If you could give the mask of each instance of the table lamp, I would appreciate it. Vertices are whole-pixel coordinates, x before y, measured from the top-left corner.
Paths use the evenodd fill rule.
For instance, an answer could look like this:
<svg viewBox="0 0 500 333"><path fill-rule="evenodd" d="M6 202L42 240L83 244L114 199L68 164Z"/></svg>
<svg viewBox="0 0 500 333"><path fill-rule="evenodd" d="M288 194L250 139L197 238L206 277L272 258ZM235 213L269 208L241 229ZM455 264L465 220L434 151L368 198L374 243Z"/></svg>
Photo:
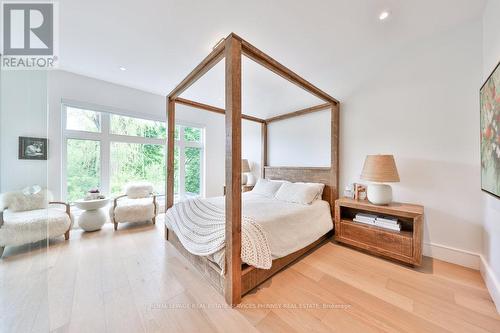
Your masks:
<svg viewBox="0 0 500 333"><path fill-rule="evenodd" d="M370 202L376 205L386 205L392 202L392 190L391 186L383 183L390 182L399 182L400 180L393 155L367 155L365 160L361 177L363 179L371 182L367 188L367 197Z"/></svg>
<svg viewBox="0 0 500 333"><path fill-rule="evenodd" d="M248 181L247 174L247 173L251 171L250 168L249 163L247 159L242 159L241 164L241 170L242 174L241 179L242 185L248 184L247 183L247 179Z"/></svg>

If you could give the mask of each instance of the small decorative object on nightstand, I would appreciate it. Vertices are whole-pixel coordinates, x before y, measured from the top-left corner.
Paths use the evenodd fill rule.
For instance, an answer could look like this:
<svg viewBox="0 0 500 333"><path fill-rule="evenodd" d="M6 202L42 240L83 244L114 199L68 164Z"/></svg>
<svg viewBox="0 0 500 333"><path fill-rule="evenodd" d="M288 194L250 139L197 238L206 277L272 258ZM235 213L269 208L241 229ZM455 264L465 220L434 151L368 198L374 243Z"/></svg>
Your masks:
<svg viewBox="0 0 500 333"><path fill-rule="evenodd" d="M405 263L417 266L421 264L422 254L423 217L424 211L423 206L403 203L392 203L386 206L378 206L366 201L359 201L348 198L342 198L335 201L335 240L367 251L373 254L398 260ZM355 222L356 215L362 215L376 219L381 220L380 224L376 223L363 223ZM393 230L389 229L387 221L396 221L398 227Z"/></svg>
<svg viewBox="0 0 500 333"><path fill-rule="evenodd" d="M359 200L365 200L367 196L366 190L366 186L365 186L362 184L355 184L355 188L354 199Z"/></svg>
<svg viewBox="0 0 500 333"><path fill-rule="evenodd" d="M373 182L368 185L367 192L367 197L370 202L376 205L388 205L392 200L392 190L391 186L383 183L388 182L398 182L400 181L393 155L368 155L365 160L363 170L361 176L362 179Z"/></svg>
<svg viewBox="0 0 500 333"><path fill-rule="evenodd" d="M355 196L355 184L350 184L346 186L344 190L344 197L347 197L353 199Z"/></svg>

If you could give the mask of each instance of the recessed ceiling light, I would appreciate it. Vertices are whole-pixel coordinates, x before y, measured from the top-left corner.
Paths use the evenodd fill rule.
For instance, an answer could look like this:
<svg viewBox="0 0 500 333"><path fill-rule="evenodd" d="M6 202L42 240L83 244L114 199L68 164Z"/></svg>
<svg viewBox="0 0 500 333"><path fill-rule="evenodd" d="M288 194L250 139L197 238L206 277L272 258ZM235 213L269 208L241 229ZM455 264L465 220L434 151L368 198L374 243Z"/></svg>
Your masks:
<svg viewBox="0 0 500 333"><path fill-rule="evenodd" d="M379 16L379 20L384 21L382 20L386 20L389 16L391 14L387 11L382 11Z"/></svg>
<svg viewBox="0 0 500 333"><path fill-rule="evenodd" d="M127 69L128 68L122 66L118 68L122 71L126 71Z"/></svg>

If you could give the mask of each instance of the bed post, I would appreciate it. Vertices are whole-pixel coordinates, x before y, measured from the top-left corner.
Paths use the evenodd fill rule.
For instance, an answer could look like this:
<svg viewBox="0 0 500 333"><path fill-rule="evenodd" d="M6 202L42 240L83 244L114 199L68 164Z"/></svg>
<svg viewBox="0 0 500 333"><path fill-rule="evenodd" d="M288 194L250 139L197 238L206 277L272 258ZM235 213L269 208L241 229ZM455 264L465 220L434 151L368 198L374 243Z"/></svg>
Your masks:
<svg viewBox="0 0 500 333"><path fill-rule="evenodd" d="M339 145L340 109L340 103L333 103L331 106L331 169L331 187L332 191L331 196L333 203L339 196ZM334 207L331 207L333 213Z"/></svg>
<svg viewBox="0 0 500 333"><path fill-rule="evenodd" d="M261 126L261 178L265 177L264 171L265 173L265 165L266 167L268 162L267 159L267 123L262 123Z"/></svg>
<svg viewBox="0 0 500 333"><path fill-rule="evenodd" d="M241 299L241 199L241 53L241 40L232 33L225 41L225 92L226 100L225 104L226 152L225 170L226 186L225 210L226 216L226 220L225 237L226 241L225 254L226 266L224 295L227 303L233 305L240 303Z"/></svg>
<svg viewBox="0 0 500 333"><path fill-rule="evenodd" d="M166 197L166 210L173 206L174 198L174 161L175 137L175 101L172 97L167 97L167 162L167 174Z"/></svg>

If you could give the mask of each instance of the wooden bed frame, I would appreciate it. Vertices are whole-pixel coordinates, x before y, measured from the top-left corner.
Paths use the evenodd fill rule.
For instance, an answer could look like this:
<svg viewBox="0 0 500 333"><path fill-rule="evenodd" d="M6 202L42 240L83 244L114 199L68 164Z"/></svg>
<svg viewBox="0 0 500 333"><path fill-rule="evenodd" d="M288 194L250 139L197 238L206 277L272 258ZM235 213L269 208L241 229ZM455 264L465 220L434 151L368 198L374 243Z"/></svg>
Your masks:
<svg viewBox="0 0 500 333"><path fill-rule="evenodd" d="M167 97L167 164L166 209L172 208L174 199L174 160L175 104L181 104L225 115L226 141L226 158L225 169L226 195L225 199L226 217L225 275L221 276L220 269L206 258L193 255L186 250L172 231L165 228L165 237L198 268L214 287L224 295L227 303L234 305L240 303L242 296L279 271L329 238L329 233L309 246L287 256L273 261L271 269L264 270L242 264L241 259L241 127L242 119L261 123L262 142L261 171L262 176L269 179L283 179L292 181L319 182L326 184L322 199L329 202L333 217L334 203L338 196L339 154L339 102L335 99L232 32L221 42L212 51ZM331 166L326 168L304 167L268 167L267 131L270 123L326 109L331 109ZM243 55L258 63L273 72L323 100L326 103L266 119L241 114L241 60ZM225 57L225 109L181 98L178 96Z"/></svg>

